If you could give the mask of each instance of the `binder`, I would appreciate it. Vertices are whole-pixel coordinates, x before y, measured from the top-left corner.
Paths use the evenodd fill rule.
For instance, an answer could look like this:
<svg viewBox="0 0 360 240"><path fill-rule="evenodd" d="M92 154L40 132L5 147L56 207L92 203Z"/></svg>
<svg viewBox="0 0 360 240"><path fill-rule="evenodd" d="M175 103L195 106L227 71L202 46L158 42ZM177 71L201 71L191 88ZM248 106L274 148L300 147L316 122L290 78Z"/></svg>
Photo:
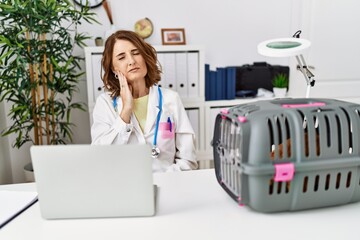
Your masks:
<svg viewBox="0 0 360 240"><path fill-rule="evenodd" d="M189 52L187 53L188 71L188 97L198 97L199 95L199 53L197 52Z"/></svg>
<svg viewBox="0 0 360 240"><path fill-rule="evenodd" d="M102 58L102 54L92 54L92 60L91 62L92 66L92 70L93 78L88 80L91 81L92 79L93 83L93 93L94 99L96 102L97 97L104 91L103 85L104 86L103 82L101 78L101 71L102 67L101 62Z"/></svg>
<svg viewBox="0 0 360 240"><path fill-rule="evenodd" d="M218 66L216 73L217 71L217 77L216 82L217 80L216 96L216 100L219 100L226 99L226 75L225 68L219 68Z"/></svg>
<svg viewBox="0 0 360 240"><path fill-rule="evenodd" d="M192 126L195 134L195 139L196 149L199 149L200 145L200 135L199 128L200 130L199 121L199 109L187 109L186 111L187 113Z"/></svg>
<svg viewBox="0 0 360 240"><path fill-rule="evenodd" d="M187 82L188 84L188 79L187 57L187 53L183 52L179 52L181 53L176 53L175 57L176 65L176 84L177 84L176 88L178 93L179 93L180 97L188 97L188 89Z"/></svg>
<svg viewBox="0 0 360 240"><path fill-rule="evenodd" d="M216 97L217 97L216 93L217 85L217 72L212 70L210 70L210 100L217 100Z"/></svg>
<svg viewBox="0 0 360 240"><path fill-rule="evenodd" d="M235 99L236 95L236 67L227 67L226 70L227 74L226 75L227 80L226 83L226 99L231 100L231 99Z"/></svg>
<svg viewBox="0 0 360 240"><path fill-rule="evenodd" d="M206 101L211 100L210 91L210 66L209 64L205 64L205 68L204 66L205 72L205 99Z"/></svg>
<svg viewBox="0 0 360 240"><path fill-rule="evenodd" d="M166 84L164 87L171 89L175 91L177 90L176 85L176 66L175 53L164 53L164 76L166 83Z"/></svg>
<svg viewBox="0 0 360 240"><path fill-rule="evenodd" d="M161 87L166 87L166 78L164 72L165 61L164 57L164 53L157 53L158 64L159 62L160 66L159 66L162 72L161 75L161 79L159 83L157 84Z"/></svg>

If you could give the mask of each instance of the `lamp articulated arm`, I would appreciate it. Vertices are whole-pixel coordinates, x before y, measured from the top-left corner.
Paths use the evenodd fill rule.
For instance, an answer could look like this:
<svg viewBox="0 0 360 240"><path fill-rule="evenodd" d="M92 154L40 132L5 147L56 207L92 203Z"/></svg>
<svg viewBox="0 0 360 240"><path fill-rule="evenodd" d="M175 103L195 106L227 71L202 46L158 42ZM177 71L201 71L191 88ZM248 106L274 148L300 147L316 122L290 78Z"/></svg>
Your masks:
<svg viewBox="0 0 360 240"><path fill-rule="evenodd" d="M302 54L298 55L296 55L296 57L298 64L299 65L297 69L300 71L301 71L305 78L307 84L306 97L307 98L309 98L310 92L310 88L314 86L315 84L314 74L309 70L304 58Z"/></svg>

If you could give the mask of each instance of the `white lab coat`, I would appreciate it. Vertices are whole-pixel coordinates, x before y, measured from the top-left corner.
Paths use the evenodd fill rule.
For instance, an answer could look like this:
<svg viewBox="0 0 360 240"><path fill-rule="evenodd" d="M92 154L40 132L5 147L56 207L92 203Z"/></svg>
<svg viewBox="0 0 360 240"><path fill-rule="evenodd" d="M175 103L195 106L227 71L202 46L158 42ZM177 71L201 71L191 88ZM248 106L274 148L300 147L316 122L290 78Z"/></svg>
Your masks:
<svg viewBox="0 0 360 240"><path fill-rule="evenodd" d="M168 89L161 88L163 98L162 111L157 138L157 145L161 152L158 158L154 160L149 153L149 160L153 160L153 172L170 171L176 171L196 169L197 167L195 151L195 135L192 127L179 96L176 92ZM143 133L134 114L131 115L130 124L126 124L119 116L122 108L122 102L121 97L117 97L117 113L114 108L113 100L107 92L100 95L97 99L93 112L93 123L91 130L92 144L104 145L117 144L138 144L146 143L152 146L154 137L157 116L159 109L159 100L158 87L154 86L150 88L148 101L147 118ZM172 130L169 129L169 118L170 118Z"/></svg>

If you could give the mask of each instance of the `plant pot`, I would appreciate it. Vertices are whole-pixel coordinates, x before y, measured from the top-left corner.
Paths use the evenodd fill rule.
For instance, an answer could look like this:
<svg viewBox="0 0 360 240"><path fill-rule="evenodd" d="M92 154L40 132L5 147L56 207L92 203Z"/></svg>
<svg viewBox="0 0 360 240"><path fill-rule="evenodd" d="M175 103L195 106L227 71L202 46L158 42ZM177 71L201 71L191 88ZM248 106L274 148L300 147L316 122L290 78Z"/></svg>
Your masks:
<svg viewBox="0 0 360 240"><path fill-rule="evenodd" d="M95 45L98 46L103 46L104 44L104 42L102 38L96 38L95 41Z"/></svg>
<svg viewBox="0 0 360 240"><path fill-rule="evenodd" d="M276 98L282 98L286 97L287 92L287 88L280 88L274 87L273 90L275 97Z"/></svg>
<svg viewBox="0 0 360 240"><path fill-rule="evenodd" d="M24 167L25 181L28 182L35 182L35 180L33 168L31 161L30 163L26 164Z"/></svg>

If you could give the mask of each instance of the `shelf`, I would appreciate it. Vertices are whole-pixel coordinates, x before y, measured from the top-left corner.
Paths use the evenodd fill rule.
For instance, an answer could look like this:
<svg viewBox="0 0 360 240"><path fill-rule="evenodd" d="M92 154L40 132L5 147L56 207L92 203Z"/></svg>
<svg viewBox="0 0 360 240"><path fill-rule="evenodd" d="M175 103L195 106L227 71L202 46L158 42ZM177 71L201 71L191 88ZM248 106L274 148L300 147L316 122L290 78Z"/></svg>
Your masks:
<svg viewBox="0 0 360 240"><path fill-rule="evenodd" d="M233 106L246 103L253 102L261 100L270 100L275 98L236 98L238 99L228 100L219 100L209 101L205 101L205 106L208 107L226 107Z"/></svg>

